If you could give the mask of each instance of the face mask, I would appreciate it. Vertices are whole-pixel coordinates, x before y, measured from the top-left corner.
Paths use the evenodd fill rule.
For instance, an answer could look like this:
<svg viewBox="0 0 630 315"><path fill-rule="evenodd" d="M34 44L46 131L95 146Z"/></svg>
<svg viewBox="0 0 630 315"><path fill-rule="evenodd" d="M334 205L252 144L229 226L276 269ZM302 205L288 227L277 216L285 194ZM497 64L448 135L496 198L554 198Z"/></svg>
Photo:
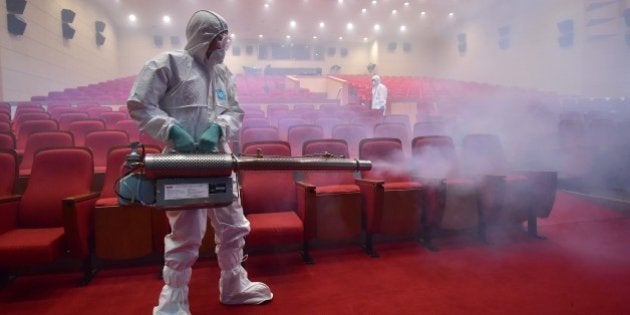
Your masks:
<svg viewBox="0 0 630 315"><path fill-rule="evenodd" d="M223 63L224 60L226 55L226 50L224 49L217 49L213 51L208 58L209 64L219 64Z"/></svg>
<svg viewBox="0 0 630 315"><path fill-rule="evenodd" d="M208 58L209 65L219 64L223 63L227 51L231 43L231 39L226 32L218 35L217 43L216 44L217 48L212 52Z"/></svg>

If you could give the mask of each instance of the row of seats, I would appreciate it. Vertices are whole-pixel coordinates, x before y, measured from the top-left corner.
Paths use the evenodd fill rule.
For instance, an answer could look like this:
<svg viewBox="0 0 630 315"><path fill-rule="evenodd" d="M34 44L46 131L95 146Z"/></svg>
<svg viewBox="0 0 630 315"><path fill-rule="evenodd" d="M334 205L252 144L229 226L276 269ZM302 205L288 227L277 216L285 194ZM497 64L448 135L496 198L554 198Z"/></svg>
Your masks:
<svg viewBox="0 0 630 315"><path fill-rule="evenodd" d="M359 158L372 161L372 169L355 174L349 171L239 171L240 194L244 211L251 224L251 232L247 239L248 250L259 248L299 248L306 262L313 262L312 247L324 244L358 240L371 256L378 256L374 242L390 236L420 239L432 250L436 247L432 240L435 230L476 228L483 240L487 225L518 225L527 220L530 235L537 236L536 219L549 216L555 194L555 172L514 172L507 169L499 139L492 135L470 135L464 142L461 162L467 165L460 169L451 138L444 136L417 137L413 139L413 160L405 160L400 140L392 138L374 138L361 140ZM93 276L92 258L119 260L139 258L162 249L161 240L168 229L165 219L159 212L143 206L122 207L118 205L114 188L123 171L124 157L131 151L124 145L109 150L104 187L99 193L91 191L94 158L90 150L80 147L52 148L41 150L35 155L28 185L22 196L11 196L11 179L15 179L15 151L0 150L0 166L5 176L0 183L0 207L12 210L2 212L0 231L0 268L7 270L53 262L68 255L84 262L84 284ZM348 146L342 139L311 140L302 145L302 155L309 156L327 153L342 156L348 156ZM261 154L265 156L290 156L292 151L289 143L282 141L263 141L243 146L243 154ZM147 153L158 153L160 148L145 148Z"/></svg>
<svg viewBox="0 0 630 315"><path fill-rule="evenodd" d="M73 88L68 88L61 91L51 91L46 95L32 96L30 101L39 102L67 102L71 103L91 101L95 101L106 104L124 104L127 98L135 80L135 76L130 76ZM303 88L295 88L287 87L285 83L286 77L277 75L275 76L260 76L236 75L235 80L239 89L239 96L244 100L254 100L258 101L262 99L269 100L307 100L326 101L326 93L315 93Z"/></svg>

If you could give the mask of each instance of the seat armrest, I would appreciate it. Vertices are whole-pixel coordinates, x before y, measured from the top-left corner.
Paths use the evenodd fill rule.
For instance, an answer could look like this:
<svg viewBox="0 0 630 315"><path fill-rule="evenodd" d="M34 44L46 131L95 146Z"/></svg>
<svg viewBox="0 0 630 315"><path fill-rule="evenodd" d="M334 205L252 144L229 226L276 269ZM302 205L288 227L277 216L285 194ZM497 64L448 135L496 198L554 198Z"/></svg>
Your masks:
<svg viewBox="0 0 630 315"><path fill-rule="evenodd" d="M93 223L92 212L95 204L100 195L97 191L87 194L69 197L62 200L64 227L66 240L70 251L70 255L76 258L83 258L90 254L90 236L93 231Z"/></svg>
<svg viewBox="0 0 630 315"><path fill-rule="evenodd" d="M356 179L355 182L359 187L361 192L362 206L362 214L364 217L365 226L364 227L368 233L372 234L380 232L380 229L384 204L384 181L372 179Z"/></svg>
<svg viewBox="0 0 630 315"><path fill-rule="evenodd" d="M304 234L305 240L306 240L316 237L316 214L314 213L316 198L316 186L302 181L296 181L297 207L297 213L304 225Z"/></svg>
<svg viewBox="0 0 630 315"><path fill-rule="evenodd" d="M362 186L382 186L384 183L384 181L379 179L355 179L355 183L361 187Z"/></svg>
<svg viewBox="0 0 630 315"><path fill-rule="evenodd" d="M18 206L22 196L20 195L11 195L11 196L0 197L0 234L1 234L17 227L17 212Z"/></svg>
<svg viewBox="0 0 630 315"><path fill-rule="evenodd" d="M446 178L425 177L418 177L414 176L413 179L414 180L420 183L424 186L429 186L434 187L442 185L445 182Z"/></svg>

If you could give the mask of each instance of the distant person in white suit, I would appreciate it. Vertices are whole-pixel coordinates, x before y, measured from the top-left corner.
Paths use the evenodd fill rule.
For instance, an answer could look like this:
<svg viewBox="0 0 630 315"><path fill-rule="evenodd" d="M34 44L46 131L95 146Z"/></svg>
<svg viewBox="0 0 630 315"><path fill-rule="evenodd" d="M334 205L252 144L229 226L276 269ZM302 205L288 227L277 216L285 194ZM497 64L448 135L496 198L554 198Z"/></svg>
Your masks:
<svg viewBox="0 0 630 315"><path fill-rule="evenodd" d="M387 94L388 90L386 86L382 83L379 75L372 75L372 102L371 109L379 109L385 115L387 103Z"/></svg>

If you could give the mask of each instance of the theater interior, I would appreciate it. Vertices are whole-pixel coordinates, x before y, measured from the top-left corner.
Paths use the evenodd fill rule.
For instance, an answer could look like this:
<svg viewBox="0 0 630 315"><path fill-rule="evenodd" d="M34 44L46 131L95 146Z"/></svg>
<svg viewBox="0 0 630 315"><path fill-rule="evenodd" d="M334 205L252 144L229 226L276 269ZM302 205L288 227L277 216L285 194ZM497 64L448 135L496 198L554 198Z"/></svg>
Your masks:
<svg viewBox="0 0 630 315"><path fill-rule="evenodd" d="M220 181L235 173L242 210L250 223L243 264L252 279L265 282L274 291L274 299L261 305L231 306L219 303L219 274L213 229L209 223L190 282L189 301L192 314L250 314L629 314L630 252L630 22L630 0L220 0L58 0L42 1L4 0L0 8L0 80L0 314L138 314L150 312L160 295L165 236L171 232L164 211L188 211L190 204L168 203L164 185L205 181ZM174 161L163 158L169 143L152 138L130 115L126 102L145 62L163 52L185 49L187 21L196 10L211 10L228 20L230 45L224 62L233 75L238 103L244 113L241 128L227 139L233 154L207 154ZM122 199L119 185L136 153L140 156L141 173L152 185L146 196ZM372 109L374 74L388 88L385 110ZM220 205L221 194L212 191L203 204Z"/></svg>

